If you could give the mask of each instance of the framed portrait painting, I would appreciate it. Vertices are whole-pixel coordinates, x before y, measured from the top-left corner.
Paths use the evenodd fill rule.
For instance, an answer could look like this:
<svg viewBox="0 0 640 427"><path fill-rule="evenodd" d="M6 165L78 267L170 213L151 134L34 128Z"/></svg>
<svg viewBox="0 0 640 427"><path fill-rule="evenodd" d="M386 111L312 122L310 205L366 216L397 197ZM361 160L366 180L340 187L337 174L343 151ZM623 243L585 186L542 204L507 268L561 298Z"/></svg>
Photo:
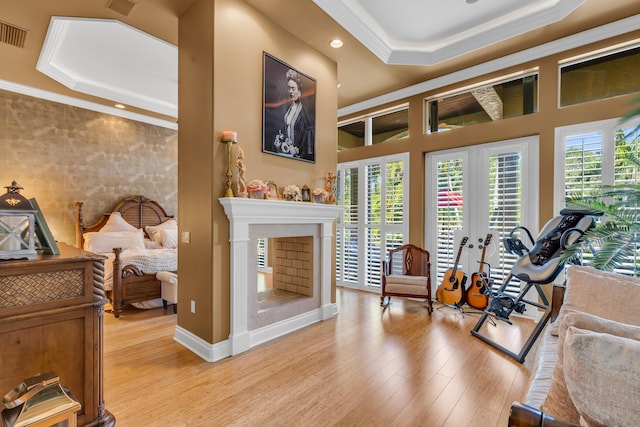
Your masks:
<svg viewBox="0 0 640 427"><path fill-rule="evenodd" d="M264 52L263 75L263 152L308 162L315 163L315 121L316 80L289 65Z"/></svg>

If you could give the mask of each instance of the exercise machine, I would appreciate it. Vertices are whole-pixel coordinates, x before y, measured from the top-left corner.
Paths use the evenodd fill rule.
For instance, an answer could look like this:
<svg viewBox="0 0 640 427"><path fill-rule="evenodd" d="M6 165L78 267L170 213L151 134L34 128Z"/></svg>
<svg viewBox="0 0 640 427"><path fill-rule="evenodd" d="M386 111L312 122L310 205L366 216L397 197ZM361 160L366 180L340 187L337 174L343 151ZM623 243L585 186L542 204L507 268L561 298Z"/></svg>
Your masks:
<svg viewBox="0 0 640 427"><path fill-rule="evenodd" d="M595 226L595 217L603 214L593 211L567 208L560 211L559 215L548 221L542 229L535 240L529 230L522 226L515 227L503 241L504 249L518 257L504 283L497 290L487 287L488 305L473 329L471 334L522 363L549 319L551 314L551 305L541 287L554 281L564 269L564 262L560 259L562 250L578 241L586 231ZM526 308L526 304L545 311L525 343L517 353L505 347L480 332L485 321L495 319L511 325L509 317L513 311L522 314ZM506 292L507 286L514 277L525 283L515 297ZM533 288L537 291L538 301L529 300L526 295ZM529 249L518 236L525 233L533 246ZM490 322L495 326L497 322Z"/></svg>

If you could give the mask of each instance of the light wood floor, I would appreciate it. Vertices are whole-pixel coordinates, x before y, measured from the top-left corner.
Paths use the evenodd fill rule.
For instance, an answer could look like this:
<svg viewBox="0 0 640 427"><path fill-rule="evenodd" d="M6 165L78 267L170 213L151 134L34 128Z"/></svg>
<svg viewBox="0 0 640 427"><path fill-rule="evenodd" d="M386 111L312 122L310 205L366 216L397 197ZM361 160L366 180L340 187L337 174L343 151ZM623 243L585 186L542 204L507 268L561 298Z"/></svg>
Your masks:
<svg viewBox="0 0 640 427"><path fill-rule="evenodd" d="M446 307L429 316L423 303L394 298L389 308L382 312L378 295L338 288L337 294L340 313L337 317L311 326L236 356L213 363L207 363L172 339L177 316L170 310L127 311L117 320L105 313L105 407L117 418L117 426L428 426L506 426L510 404L523 398L529 377L528 369L469 334L478 316L462 314ZM532 321L516 321L517 325L501 324L487 329L506 345L517 345L528 336Z"/></svg>

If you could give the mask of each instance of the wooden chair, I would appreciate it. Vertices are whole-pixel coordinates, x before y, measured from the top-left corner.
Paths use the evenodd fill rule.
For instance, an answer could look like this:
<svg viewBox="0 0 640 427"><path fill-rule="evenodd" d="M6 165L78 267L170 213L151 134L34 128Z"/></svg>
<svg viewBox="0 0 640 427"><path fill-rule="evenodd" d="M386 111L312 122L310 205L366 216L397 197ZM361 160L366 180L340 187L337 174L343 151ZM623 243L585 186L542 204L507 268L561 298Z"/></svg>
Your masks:
<svg viewBox="0 0 640 427"><path fill-rule="evenodd" d="M381 306L385 307L389 304L391 296L419 298L423 298L427 300L429 313L433 312L431 296L431 292L430 255L428 251L411 244L407 244L400 247L390 250L387 259L382 262L382 283Z"/></svg>

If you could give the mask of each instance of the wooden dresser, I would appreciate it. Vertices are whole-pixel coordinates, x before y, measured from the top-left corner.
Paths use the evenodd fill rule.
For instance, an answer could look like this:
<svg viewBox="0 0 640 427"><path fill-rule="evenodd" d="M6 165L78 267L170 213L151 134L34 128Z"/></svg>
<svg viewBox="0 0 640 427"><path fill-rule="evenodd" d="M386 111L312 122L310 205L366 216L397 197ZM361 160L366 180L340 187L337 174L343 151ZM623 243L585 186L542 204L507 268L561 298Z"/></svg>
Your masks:
<svg viewBox="0 0 640 427"><path fill-rule="evenodd" d="M69 389L82 406L78 414L78 425L95 426L115 426L115 417L104 408L103 387L103 320L105 297L103 284L104 272L104 257L86 252L64 244L60 244L61 255L43 255L34 260L18 260L0 261L0 397L27 378L47 371L54 371L59 375L61 385Z"/></svg>

